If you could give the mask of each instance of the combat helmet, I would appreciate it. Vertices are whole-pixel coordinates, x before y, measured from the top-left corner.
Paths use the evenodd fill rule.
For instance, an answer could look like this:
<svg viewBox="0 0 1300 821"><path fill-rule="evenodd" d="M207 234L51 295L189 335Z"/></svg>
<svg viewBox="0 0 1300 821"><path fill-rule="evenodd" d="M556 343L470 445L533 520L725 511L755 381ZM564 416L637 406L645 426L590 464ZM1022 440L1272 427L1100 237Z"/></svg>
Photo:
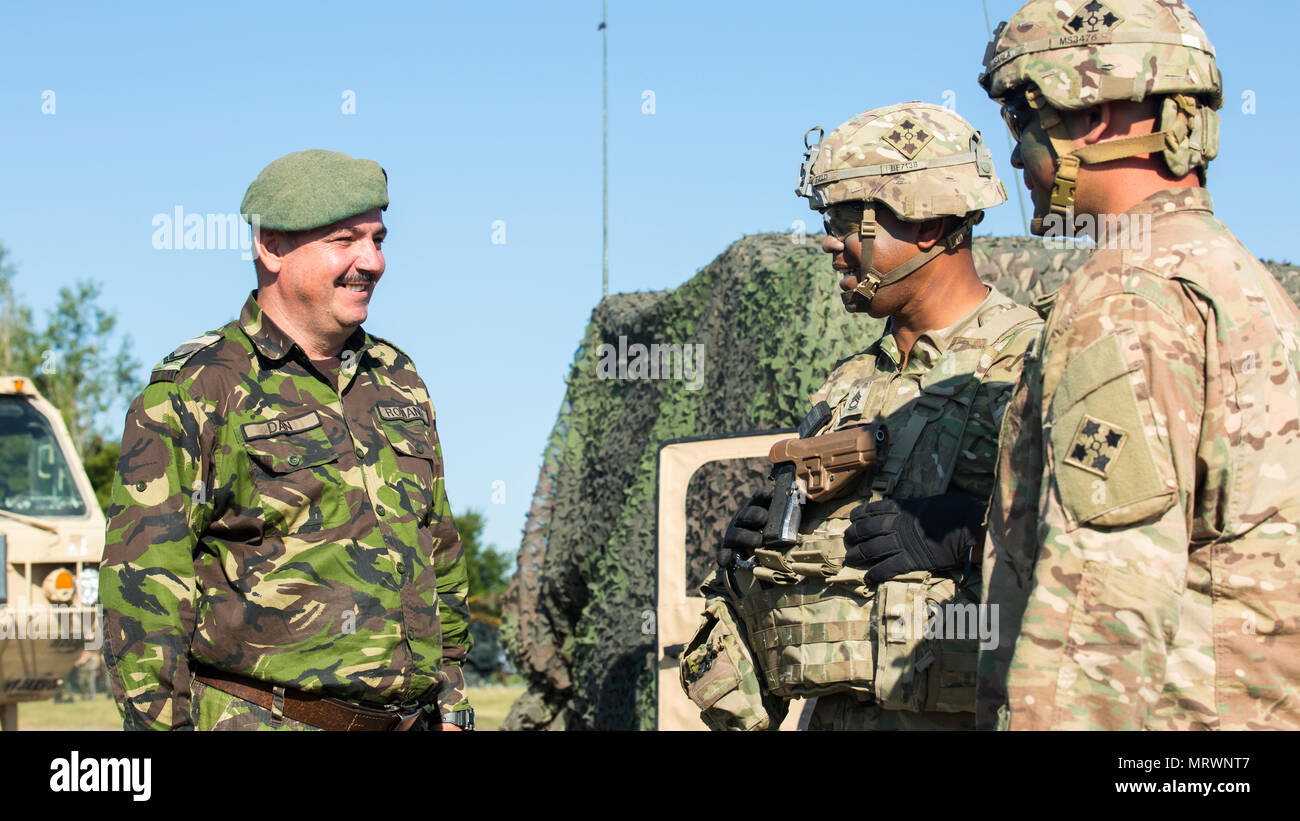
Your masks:
<svg viewBox="0 0 1300 821"><path fill-rule="evenodd" d="M1150 153L1160 152L1171 172L1180 177L1196 168L1203 182L1207 165L1218 153L1219 123L1217 111L1223 104L1222 82L1214 50L1192 10L1181 0L1030 0L1009 21L1000 24L986 50L979 82L993 99L1005 105L1011 95L1023 90L1026 102L1036 113L1058 157L1058 169L1049 203L1036 212L1032 232L1044 234L1043 219L1049 211L1063 218L1073 206L1079 166ZM1141 101L1152 96L1165 96L1155 134L1106 140L1090 146L1074 148L1058 113L1063 110L1082 110L1107 101Z"/></svg>
<svg viewBox="0 0 1300 821"><path fill-rule="evenodd" d="M993 161L980 133L954 111L931 104L911 102L865 111L824 136L819 126L804 133L805 154L796 195L808 198L810 208L821 211L844 202L862 202L861 240L862 250L858 288L842 295L848 311L863 311L879 287L892 284L913 273L937 255L960 245L983 216L983 209L1006 202L1006 191L994 171ZM961 218L960 224L932 248L913 257L885 274L872 266L872 251L876 228L876 203L883 203L902 221L919 221L948 216ZM811 133L818 132L818 143L808 143Z"/></svg>

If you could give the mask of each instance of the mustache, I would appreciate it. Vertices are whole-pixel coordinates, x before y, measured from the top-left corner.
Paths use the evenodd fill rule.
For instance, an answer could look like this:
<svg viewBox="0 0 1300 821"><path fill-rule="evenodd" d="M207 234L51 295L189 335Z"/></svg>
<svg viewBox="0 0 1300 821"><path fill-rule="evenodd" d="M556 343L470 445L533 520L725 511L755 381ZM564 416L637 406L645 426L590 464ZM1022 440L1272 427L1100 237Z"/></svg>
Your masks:
<svg viewBox="0 0 1300 821"><path fill-rule="evenodd" d="M373 283L376 279L373 274L362 272L346 274L336 282L345 285L367 285Z"/></svg>

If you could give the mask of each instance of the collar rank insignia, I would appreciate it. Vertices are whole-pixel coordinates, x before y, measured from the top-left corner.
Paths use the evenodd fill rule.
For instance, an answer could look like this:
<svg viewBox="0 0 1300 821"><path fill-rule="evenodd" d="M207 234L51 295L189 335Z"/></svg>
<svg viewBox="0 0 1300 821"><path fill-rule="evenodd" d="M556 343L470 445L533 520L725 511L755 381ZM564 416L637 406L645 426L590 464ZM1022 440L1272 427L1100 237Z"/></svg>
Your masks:
<svg viewBox="0 0 1300 821"><path fill-rule="evenodd" d="M1128 437L1127 432L1113 425L1085 414L1068 449L1064 462L1105 478L1117 459Z"/></svg>
<svg viewBox="0 0 1300 821"><path fill-rule="evenodd" d="M1074 17L1066 23L1066 28L1073 34L1081 34L1094 35L1110 32L1123 20L1104 4L1098 0L1091 0L1077 9Z"/></svg>
<svg viewBox="0 0 1300 821"><path fill-rule="evenodd" d="M884 141L897 150L908 160L913 160L926 145L934 139L933 135L908 118L883 137Z"/></svg>

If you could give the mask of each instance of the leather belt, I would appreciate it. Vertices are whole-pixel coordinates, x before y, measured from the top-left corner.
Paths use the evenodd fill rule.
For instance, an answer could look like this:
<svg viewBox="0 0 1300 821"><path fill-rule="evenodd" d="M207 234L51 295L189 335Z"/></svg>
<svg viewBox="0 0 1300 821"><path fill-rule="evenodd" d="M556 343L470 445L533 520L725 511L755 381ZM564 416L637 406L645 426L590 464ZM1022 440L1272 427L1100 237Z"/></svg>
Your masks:
<svg viewBox="0 0 1300 821"><path fill-rule="evenodd" d="M370 708L333 698L316 695L247 677L210 668L203 668L195 673L194 678L215 689L283 716L324 730L343 731L405 731L415 729L423 715L423 710L417 707L411 712ZM277 699L280 703L277 711Z"/></svg>

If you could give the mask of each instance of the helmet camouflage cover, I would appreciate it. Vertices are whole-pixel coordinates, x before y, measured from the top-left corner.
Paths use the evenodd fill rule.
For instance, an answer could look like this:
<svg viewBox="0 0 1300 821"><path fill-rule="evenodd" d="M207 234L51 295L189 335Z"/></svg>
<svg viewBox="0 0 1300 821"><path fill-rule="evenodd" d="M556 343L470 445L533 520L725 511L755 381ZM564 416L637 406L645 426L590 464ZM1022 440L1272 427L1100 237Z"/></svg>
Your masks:
<svg viewBox="0 0 1300 821"><path fill-rule="evenodd" d="M992 159L980 133L955 112L932 104L912 102L869 110L844 123L815 145L808 144L808 135L821 129L815 127L805 134L806 151L796 195L808 198L811 209L824 210L842 203L862 203L862 214L858 233L861 239L859 285L841 296L849 312L866 311L878 288L898 282L941 254L964 243L983 216L983 209L1005 203L1006 191L995 173ZM961 220L940 242L884 273L873 267L873 246L876 229L876 203L884 203L899 219L913 222L951 216Z"/></svg>
<svg viewBox="0 0 1300 821"><path fill-rule="evenodd" d="M1161 155L1171 172L1179 177L1196 170L1201 178L1220 147L1218 109L1223 105L1222 82L1214 50L1193 11L1181 0L1030 0L1009 21L1000 24L986 50L979 82L994 100L1002 102L1021 89L1029 106L1038 111L1040 120L1058 155L1058 169L1050 202L1043 202L1036 211L1032 232L1045 234L1047 212L1064 221L1072 213L1079 166L1146 154ZM1075 149L1057 112L1087 109L1103 102L1127 100L1139 102L1153 96L1163 97L1154 133L1112 139Z"/></svg>
<svg viewBox="0 0 1300 821"><path fill-rule="evenodd" d="M1222 106L1222 79L1215 61L1215 52L1197 18L1182 0L1031 0L1008 21L1000 25L986 51L980 83L994 100L1002 100L1008 91L1033 82L1055 109L1082 110L1104 101L1127 100L1140 101L1151 95L1198 94L1216 110Z"/></svg>
<svg viewBox="0 0 1300 821"><path fill-rule="evenodd" d="M816 145L808 146L797 195L808 198L811 209L822 210L841 201L874 201L886 204L901 220L918 221L944 216L962 217L1006 201L1006 191L994 172L992 160L979 132L955 112L933 104L911 102L869 110L842 124Z"/></svg>

